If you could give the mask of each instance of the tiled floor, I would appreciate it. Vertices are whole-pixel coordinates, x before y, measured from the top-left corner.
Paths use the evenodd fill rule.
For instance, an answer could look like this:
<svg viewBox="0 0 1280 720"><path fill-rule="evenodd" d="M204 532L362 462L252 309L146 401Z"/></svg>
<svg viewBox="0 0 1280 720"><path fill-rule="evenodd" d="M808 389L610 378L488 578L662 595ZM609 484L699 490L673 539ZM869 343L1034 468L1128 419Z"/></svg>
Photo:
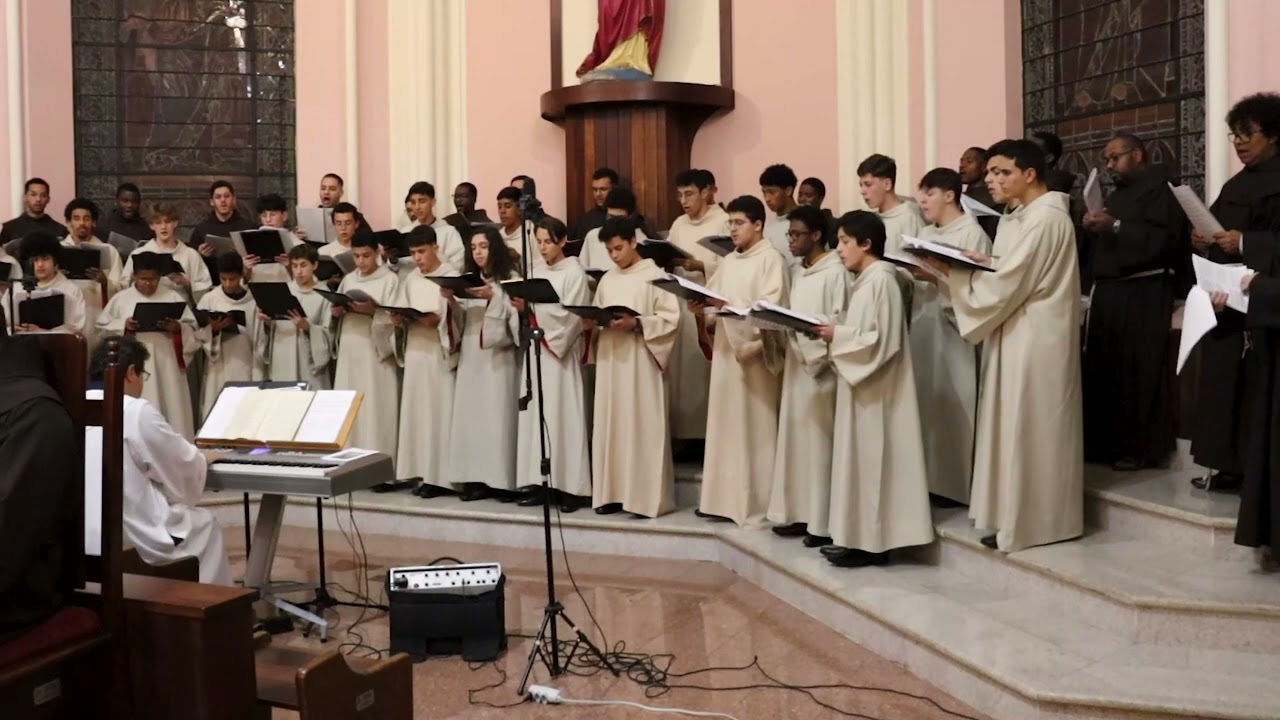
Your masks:
<svg viewBox="0 0 1280 720"><path fill-rule="evenodd" d="M625 651L670 656L671 683L727 689L769 683L758 669L724 670L681 677L673 675L709 667L747 667L756 659L762 669L783 682L799 685L857 685L863 689L824 688L810 691L818 699L857 717L939 720L957 718L926 701L892 693L886 689L928 697L951 711L978 718L985 717L894 664L875 655L715 563L689 561L634 559L571 553L572 568L583 597L575 593L558 554L558 587L569 616L597 639L583 596L614 648L625 642ZM432 659L414 667L417 718L635 718L652 716L639 710L616 707L541 707L527 704L504 710L468 703L468 691L498 685L472 694L476 702L512 704L529 645L527 639L513 637L511 648L498 662L471 668L459 659ZM446 554L472 562L501 561L507 576L507 632L512 635L530 635L536 630L545 600L543 561L540 551L364 535L375 596L382 598L377 578L397 564L420 564ZM705 690L676 689L660 697L646 699L643 686L602 673L588 677L568 676L552 679L540 667L534 681L558 687L568 698L615 699L729 714L739 719L842 717L799 692L780 689ZM305 529L285 528L273 576L278 580L315 579L314 535ZM330 581L354 589L357 573L350 546L337 531L328 532ZM356 628L369 646L383 648L389 645L386 618L376 614ZM342 623L332 634L329 647L351 639L346 627L360 611L344 608L335 615ZM243 569L243 549L238 532L226 533L235 573ZM275 643L319 645L318 640L295 633L274 638Z"/></svg>

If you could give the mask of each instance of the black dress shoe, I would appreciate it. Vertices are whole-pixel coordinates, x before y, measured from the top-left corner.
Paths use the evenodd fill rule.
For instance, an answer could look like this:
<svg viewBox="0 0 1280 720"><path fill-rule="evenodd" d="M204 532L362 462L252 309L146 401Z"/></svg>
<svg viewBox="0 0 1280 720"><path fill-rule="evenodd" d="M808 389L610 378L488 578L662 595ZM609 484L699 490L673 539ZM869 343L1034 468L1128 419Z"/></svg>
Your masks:
<svg viewBox="0 0 1280 720"><path fill-rule="evenodd" d="M482 483L466 483L465 489L461 491L459 497L462 502L471 502L485 499L491 497L492 493L491 489L486 485Z"/></svg>
<svg viewBox="0 0 1280 720"><path fill-rule="evenodd" d="M502 503L506 504L515 503L521 496L520 492L504 490L490 489L490 495Z"/></svg>
<svg viewBox="0 0 1280 720"><path fill-rule="evenodd" d="M426 483L422 483L412 492L415 496L426 499L445 496L454 495L454 491L450 489Z"/></svg>
<svg viewBox="0 0 1280 720"><path fill-rule="evenodd" d="M830 537L811 535L806 535L802 542L805 547L812 548L831 546L834 540Z"/></svg>
<svg viewBox="0 0 1280 720"><path fill-rule="evenodd" d="M572 513L590 505L590 497L577 496L562 492L560 495L559 508L562 513Z"/></svg>
<svg viewBox="0 0 1280 720"><path fill-rule="evenodd" d="M851 549L846 547L830 544L819 548L820 552L824 557L828 557L840 554Z"/></svg>
<svg viewBox="0 0 1280 720"><path fill-rule="evenodd" d="M523 494L523 497L516 501L516 504L521 507L535 507L542 506L545 501L545 495L542 488L538 487Z"/></svg>
<svg viewBox="0 0 1280 720"><path fill-rule="evenodd" d="M710 520L714 522L733 522L732 519L725 517L707 513L700 510L695 510L695 515L700 518Z"/></svg>
<svg viewBox="0 0 1280 720"><path fill-rule="evenodd" d="M1240 489L1243 479L1241 475L1234 473L1212 472L1205 476L1194 478L1191 482L1195 488L1215 492L1236 492Z"/></svg>
<svg viewBox="0 0 1280 720"><path fill-rule="evenodd" d="M594 510L596 514L603 515L610 515L618 513L622 511L623 507L622 503L609 503L596 507Z"/></svg>
<svg viewBox="0 0 1280 720"><path fill-rule="evenodd" d="M998 549L998 543L996 533L991 535L985 536L980 539L980 543L984 546L990 549Z"/></svg>
<svg viewBox="0 0 1280 720"><path fill-rule="evenodd" d="M930 493L929 498L931 506L938 508L945 509L955 508L964 506L963 504L950 498L932 493Z"/></svg>
<svg viewBox="0 0 1280 720"><path fill-rule="evenodd" d="M856 549L846 549L843 553L827 555L827 560L834 566L846 568L853 568L873 566L882 566L888 564L889 558L889 552L873 553Z"/></svg>
<svg viewBox="0 0 1280 720"><path fill-rule="evenodd" d="M771 527L773 533L781 537L799 537L807 534L807 524L802 522L797 522L785 525Z"/></svg>

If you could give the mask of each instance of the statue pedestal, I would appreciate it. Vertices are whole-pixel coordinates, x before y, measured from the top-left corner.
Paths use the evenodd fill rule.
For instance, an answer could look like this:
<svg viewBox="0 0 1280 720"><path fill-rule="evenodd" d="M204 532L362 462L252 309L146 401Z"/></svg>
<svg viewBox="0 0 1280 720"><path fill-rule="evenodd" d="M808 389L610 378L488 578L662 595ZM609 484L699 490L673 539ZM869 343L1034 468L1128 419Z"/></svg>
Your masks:
<svg viewBox="0 0 1280 720"><path fill-rule="evenodd" d="M677 173L690 167L691 144L700 126L716 111L733 109L735 95L731 88L700 84L645 81L601 81L551 90L541 96L541 116L564 127L566 134L567 223L572 226L578 216L593 205L590 190L590 175L597 167L608 166L618 171L636 193L640 211L657 228L665 229L682 212L672 183Z"/></svg>

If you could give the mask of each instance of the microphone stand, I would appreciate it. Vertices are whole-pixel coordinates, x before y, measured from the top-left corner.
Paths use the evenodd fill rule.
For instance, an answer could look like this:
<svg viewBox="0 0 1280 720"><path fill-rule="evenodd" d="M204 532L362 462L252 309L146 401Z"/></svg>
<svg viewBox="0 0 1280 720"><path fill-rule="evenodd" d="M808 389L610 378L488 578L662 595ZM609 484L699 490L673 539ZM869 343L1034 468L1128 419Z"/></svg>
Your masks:
<svg viewBox="0 0 1280 720"><path fill-rule="evenodd" d="M554 678L565 673L580 644L598 656L602 664L617 678L621 674L600 649L574 624L557 598L555 586L551 523L552 490L551 483L551 460L548 444L542 372L542 344L546 332L533 321L533 306L526 302L526 309L520 316L521 344L524 357L526 387L524 395L519 399L519 411L525 412L535 391L537 395L537 423L539 438L541 489L543 496L543 532L548 600L539 629L535 636L517 692L518 696L524 697L535 663L540 660ZM529 279L531 243L528 236L526 216L538 211L537 202L526 197L521 202L521 225L522 269L525 278ZM576 640L562 664L560 659L557 620L563 620L576 635Z"/></svg>

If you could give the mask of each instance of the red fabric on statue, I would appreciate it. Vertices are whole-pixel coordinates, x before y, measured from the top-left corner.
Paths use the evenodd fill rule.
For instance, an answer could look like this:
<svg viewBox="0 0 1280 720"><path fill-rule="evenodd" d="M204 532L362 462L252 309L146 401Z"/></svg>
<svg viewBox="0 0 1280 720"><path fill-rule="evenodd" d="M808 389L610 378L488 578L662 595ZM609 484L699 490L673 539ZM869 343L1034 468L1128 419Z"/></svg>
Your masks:
<svg viewBox="0 0 1280 720"><path fill-rule="evenodd" d="M591 71L607 59L615 47L639 31L643 31L648 44L648 59L650 68L655 68L661 42L665 12L665 0L598 0L598 27L591 51L575 73L581 76Z"/></svg>

